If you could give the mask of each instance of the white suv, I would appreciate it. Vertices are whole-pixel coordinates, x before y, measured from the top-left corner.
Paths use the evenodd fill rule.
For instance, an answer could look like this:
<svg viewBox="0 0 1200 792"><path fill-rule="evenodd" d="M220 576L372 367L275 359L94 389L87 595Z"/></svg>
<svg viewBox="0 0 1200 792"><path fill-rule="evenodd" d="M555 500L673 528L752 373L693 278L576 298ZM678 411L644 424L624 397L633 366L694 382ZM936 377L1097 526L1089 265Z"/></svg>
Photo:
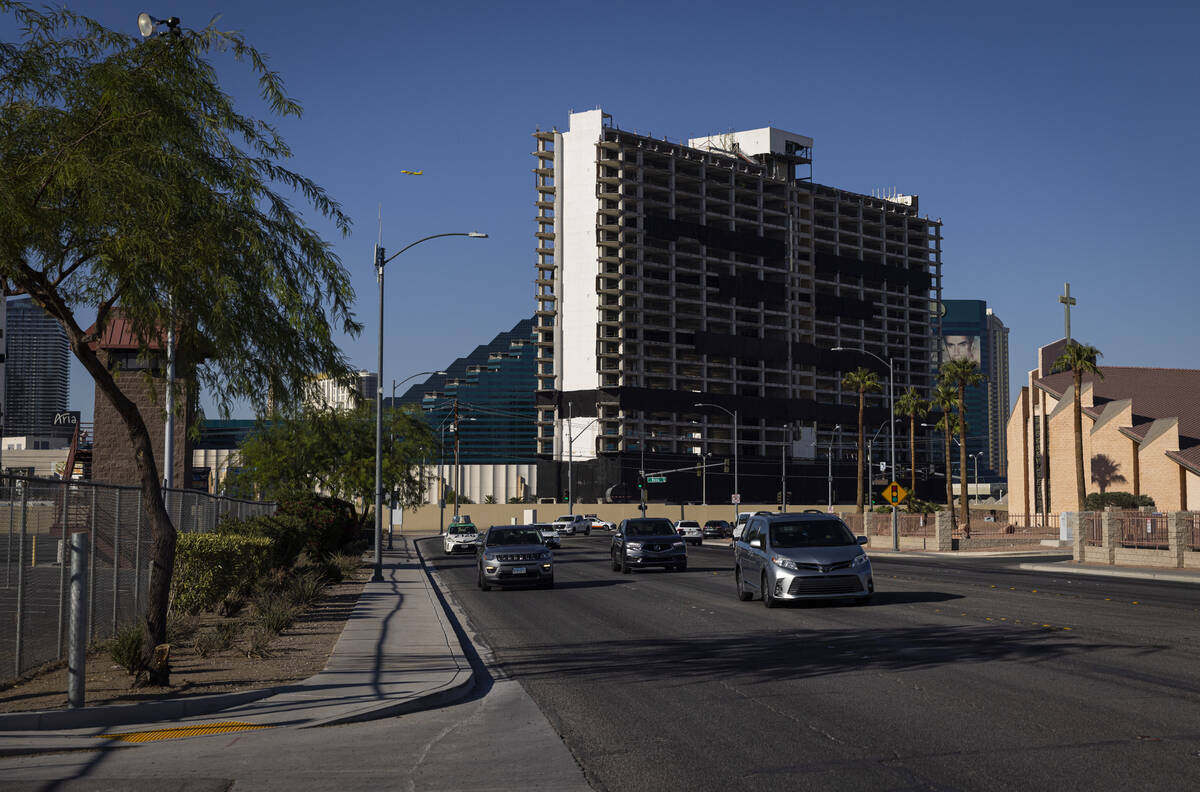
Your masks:
<svg viewBox="0 0 1200 792"><path fill-rule="evenodd" d="M553 524L558 531L560 535L574 535L581 532L585 535L590 535L592 524L591 520L579 515L565 515L557 518Z"/></svg>
<svg viewBox="0 0 1200 792"><path fill-rule="evenodd" d="M703 534L702 529L698 521L692 520L680 520L675 523L676 532L684 539L685 543L700 545L703 543Z"/></svg>

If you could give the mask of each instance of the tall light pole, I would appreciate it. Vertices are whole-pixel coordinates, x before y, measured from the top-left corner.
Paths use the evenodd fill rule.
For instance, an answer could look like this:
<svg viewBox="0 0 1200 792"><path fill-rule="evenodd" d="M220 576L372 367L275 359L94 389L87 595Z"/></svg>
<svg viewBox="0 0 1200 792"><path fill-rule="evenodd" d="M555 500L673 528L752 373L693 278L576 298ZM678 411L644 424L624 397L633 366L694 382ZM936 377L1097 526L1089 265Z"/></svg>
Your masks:
<svg viewBox="0 0 1200 792"><path fill-rule="evenodd" d="M785 438L784 443L781 447L781 512L786 513L787 500L786 483L786 453L788 441L790 440L790 425L785 424L783 427L785 434Z"/></svg>
<svg viewBox="0 0 1200 792"><path fill-rule="evenodd" d="M856 348L837 346L831 351L854 351L868 355L887 365L889 372L888 376L890 440L891 474L893 482L896 476L895 453L895 420L894 411L895 405L893 385L894 379L893 359L889 356L887 360L863 348ZM892 550L899 551L898 520L896 504L891 504Z"/></svg>
<svg viewBox="0 0 1200 792"><path fill-rule="evenodd" d="M974 452L967 455L973 459L974 473L974 502L978 503L978 459L982 452Z"/></svg>
<svg viewBox="0 0 1200 792"><path fill-rule="evenodd" d="M478 232L453 232L428 236L411 243L385 259L385 250L381 243L376 244L374 258L378 281L379 301L378 356L376 399L375 478L374 570L371 580L375 582L382 582L382 496L383 487L382 474L382 412L384 331L384 273L386 264L411 248L424 242L441 237L458 236L474 238L487 238L487 234Z"/></svg>
<svg viewBox="0 0 1200 792"><path fill-rule="evenodd" d="M696 403L692 407L714 407L722 411L731 416L732 422L732 432L731 437L733 445L734 467L734 477L735 475L734 487L735 495L731 500L734 506L734 517L736 522L738 507L740 500L739 471L738 458L738 444L737 440L738 428L738 410L731 410L719 405L710 403Z"/></svg>
<svg viewBox="0 0 1200 792"><path fill-rule="evenodd" d="M573 440L580 435L599 419L597 417L592 419L580 429L578 433L573 432L572 404L568 403L567 433L568 439L568 480L567 484L568 504L568 514L574 514L573 484Z"/></svg>

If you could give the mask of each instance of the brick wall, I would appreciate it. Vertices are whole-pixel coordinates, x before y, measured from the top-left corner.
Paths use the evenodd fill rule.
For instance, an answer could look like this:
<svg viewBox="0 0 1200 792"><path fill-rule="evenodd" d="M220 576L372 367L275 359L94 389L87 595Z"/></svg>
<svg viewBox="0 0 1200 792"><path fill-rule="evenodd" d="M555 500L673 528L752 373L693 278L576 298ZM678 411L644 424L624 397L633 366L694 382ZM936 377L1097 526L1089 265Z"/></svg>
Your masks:
<svg viewBox="0 0 1200 792"><path fill-rule="evenodd" d="M97 388L95 393L94 420L93 481L122 485L140 486L141 482L128 432L123 421L103 393ZM162 459L165 436L165 396L164 379L155 377L148 380L141 372L125 372L118 377L118 385L137 406L149 433L155 461L159 466L159 479L163 478ZM185 488L189 480L192 445L187 436L187 428L193 420L194 409L188 399L185 411L176 415L174 426L174 483L177 488Z"/></svg>

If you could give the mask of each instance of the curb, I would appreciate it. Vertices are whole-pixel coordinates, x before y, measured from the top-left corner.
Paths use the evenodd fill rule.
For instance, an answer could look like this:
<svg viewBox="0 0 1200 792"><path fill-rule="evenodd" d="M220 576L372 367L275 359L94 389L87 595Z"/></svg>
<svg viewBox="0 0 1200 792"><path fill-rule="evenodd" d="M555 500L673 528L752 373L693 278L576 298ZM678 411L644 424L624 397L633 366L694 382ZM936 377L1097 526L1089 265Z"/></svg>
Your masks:
<svg viewBox="0 0 1200 792"><path fill-rule="evenodd" d="M192 699L170 699L161 701L102 706L72 710L51 710L0 714L0 732L64 730L146 723L214 713L271 696L280 691L279 686L240 692L199 697Z"/></svg>
<svg viewBox="0 0 1200 792"><path fill-rule="evenodd" d="M1100 569L1096 568L1049 564L1026 563L1018 565L1022 570L1053 572L1098 577L1112 577L1129 579L1152 580L1181 583L1200 584L1200 575L1184 575L1172 572L1136 571L1121 569Z"/></svg>

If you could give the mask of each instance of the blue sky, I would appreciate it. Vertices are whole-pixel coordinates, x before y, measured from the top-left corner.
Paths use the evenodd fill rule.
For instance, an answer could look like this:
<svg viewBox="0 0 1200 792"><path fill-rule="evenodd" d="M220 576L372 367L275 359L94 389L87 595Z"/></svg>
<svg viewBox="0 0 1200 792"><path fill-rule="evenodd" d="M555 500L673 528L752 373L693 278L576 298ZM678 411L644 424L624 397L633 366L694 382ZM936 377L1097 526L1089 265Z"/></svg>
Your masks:
<svg viewBox="0 0 1200 792"><path fill-rule="evenodd" d="M132 33L137 12L180 16L184 27L203 27L213 14L265 53L305 109L305 117L280 124L296 155L291 165L327 188L354 219L353 234L344 240L320 222L353 277L363 336L343 341L349 358L360 368L375 369L378 295L371 260L381 203L384 243L392 251L419 237L446 231L484 230L490 240L440 239L415 248L388 266L384 382L443 366L533 313L535 202L531 131L566 125L568 112L602 106L622 128L678 139L769 125L814 137L815 180L859 193L884 188L919 194L922 212L943 219L945 298L985 299L1009 328L1014 394L1040 345L1063 335L1063 317L1057 298L1067 280L1079 303L1072 315L1073 334L1103 351L1102 364L1199 368L1194 208L1200 195L1200 164L1193 131L1200 125L1200 62L1194 40L1200 13L1179 3L852 3L539 3L185 2L149 7L100 0L70 6ZM222 62L223 84L247 109L263 113L247 69ZM72 374L71 407L91 412L92 387L77 365Z"/></svg>

